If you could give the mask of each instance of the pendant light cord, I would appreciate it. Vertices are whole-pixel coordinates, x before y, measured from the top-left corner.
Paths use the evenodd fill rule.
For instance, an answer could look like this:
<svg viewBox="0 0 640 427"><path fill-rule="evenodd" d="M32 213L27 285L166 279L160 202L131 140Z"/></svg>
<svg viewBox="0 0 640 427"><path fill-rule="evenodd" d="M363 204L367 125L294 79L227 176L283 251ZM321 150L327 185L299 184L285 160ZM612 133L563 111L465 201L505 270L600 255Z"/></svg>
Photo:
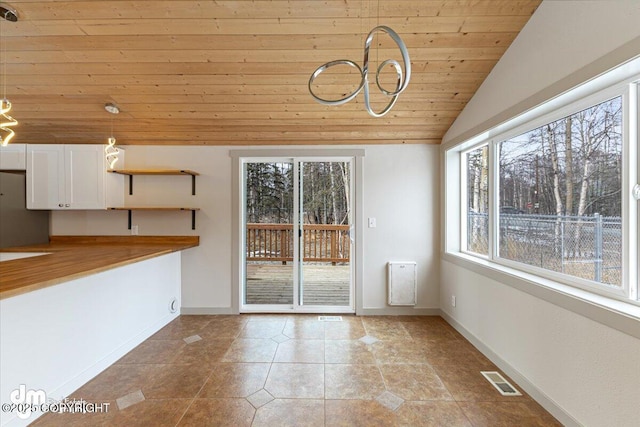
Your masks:
<svg viewBox="0 0 640 427"><path fill-rule="evenodd" d="M379 38L377 34L376 35L376 68L379 64L379 46L380 48ZM377 6L377 20L376 27L380 27L380 4L379 0L376 0Z"/></svg>
<svg viewBox="0 0 640 427"><path fill-rule="evenodd" d="M3 17L0 20L0 56L1 56L0 60L2 63L2 95L3 99L6 99L6 51L5 47L6 43L4 35L4 27L8 11L6 10Z"/></svg>
<svg viewBox="0 0 640 427"><path fill-rule="evenodd" d="M2 135L0 135L0 146L7 146L16 134L12 127L18 125L18 121L13 118L8 114L11 110L12 104L7 98L6 87L7 71L6 37L4 33L4 29L5 21L17 22L17 12L4 6L0 7L4 14L0 18L0 70L2 74L1 80L2 92L3 97L0 101L0 131L2 131Z"/></svg>

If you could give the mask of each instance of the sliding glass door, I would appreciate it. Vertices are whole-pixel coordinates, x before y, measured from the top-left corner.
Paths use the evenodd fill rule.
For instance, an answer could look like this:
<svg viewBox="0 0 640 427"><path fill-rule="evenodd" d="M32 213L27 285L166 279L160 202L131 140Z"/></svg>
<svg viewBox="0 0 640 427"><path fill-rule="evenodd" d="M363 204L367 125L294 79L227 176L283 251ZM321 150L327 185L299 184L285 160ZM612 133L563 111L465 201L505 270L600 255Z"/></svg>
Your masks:
<svg viewBox="0 0 640 427"><path fill-rule="evenodd" d="M244 259L242 299L241 311L284 312L353 312L352 235L352 159L270 159L266 160L244 160L243 189Z"/></svg>

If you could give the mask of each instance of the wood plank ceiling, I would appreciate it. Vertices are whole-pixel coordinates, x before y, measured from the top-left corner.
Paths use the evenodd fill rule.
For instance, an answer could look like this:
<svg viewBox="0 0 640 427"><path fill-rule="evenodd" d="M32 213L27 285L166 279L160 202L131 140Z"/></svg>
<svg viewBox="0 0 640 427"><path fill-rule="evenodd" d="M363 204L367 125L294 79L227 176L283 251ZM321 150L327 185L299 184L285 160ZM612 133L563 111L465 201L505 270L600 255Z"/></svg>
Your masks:
<svg viewBox="0 0 640 427"><path fill-rule="evenodd" d="M120 145L221 145L439 143L443 135L538 6L541 0L199 0L118 0L70 1L22 0L7 3L18 11L20 19L17 23L1 22L2 61L7 97L13 104L12 116L20 121L14 143L105 143L112 130ZM381 118L370 117L364 109L362 94L343 106L324 106L314 101L306 88L311 73L324 62L348 58L362 65L364 38L378 24L392 27L404 39L411 57L413 71L410 84L389 114ZM360 78L345 65L320 76L314 88L320 95L335 98L353 91ZM372 62L401 58L391 39L380 36L371 52ZM117 103L122 112L114 118L103 109L106 102ZM374 108L381 109L388 100L374 94ZM381 80L391 86L393 73L384 71Z"/></svg>

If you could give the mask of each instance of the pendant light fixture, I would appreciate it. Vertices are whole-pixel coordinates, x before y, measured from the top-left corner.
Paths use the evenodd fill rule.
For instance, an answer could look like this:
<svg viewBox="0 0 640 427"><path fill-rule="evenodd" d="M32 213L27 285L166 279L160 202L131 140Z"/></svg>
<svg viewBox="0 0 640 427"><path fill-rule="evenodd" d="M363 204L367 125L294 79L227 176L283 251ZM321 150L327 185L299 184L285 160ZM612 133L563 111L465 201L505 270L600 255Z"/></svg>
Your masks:
<svg viewBox="0 0 640 427"><path fill-rule="evenodd" d="M385 26L377 26L368 34L365 43L363 67L361 68L356 62L349 60L338 60L327 62L315 70L311 76L308 84L309 92L316 101L324 105L342 105L353 99L364 89L364 101L367 112L374 117L381 117L388 113L396 102L398 97L406 88L409 82L411 74L411 65L409 55L406 46L398 34L390 28ZM370 101L369 84L369 51L374 35L378 32L386 32L399 47L403 59L404 67L404 73L398 61L394 59L387 59L380 64L376 71L376 84L380 92L385 95L391 97L389 104L381 111L377 112L372 109ZM323 72L329 68L338 65L347 65L357 69L362 77L359 86L350 94L340 99L334 100L327 100L320 97L315 94L312 89L312 85L315 79ZM380 73L386 65L392 65L396 72L397 81L395 89L390 91L383 88L380 82Z"/></svg>
<svg viewBox="0 0 640 427"><path fill-rule="evenodd" d="M394 105L399 95L406 89L411 77L411 64L408 51L404 42L394 30L387 26L381 25L376 26L369 32L365 40L363 65L362 69L355 61L343 59L327 62L316 69L312 74L308 83L308 89L312 97L321 104L335 106L344 104L355 98L364 89L364 102L367 112L374 117L381 117L388 113ZM381 32L388 34L400 50L405 71L396 59L388 59L383 61L376 70L375 79L378 90L385 96L392 98L384 109L378 112L374 111L370 102L369 79L369 72L370 48L376 34ZM339 65L346 65L358 70L361 78L358 87L351 93L339 99L329 100L317 96L313 91L312 86L317 77L323 72L330 68ZM387 65L392 65L396 73L396 87L392 90L385 89L380 82L380 74ZM378 22L380 14L378 1Z"/></svg>
<svg viewBox="0 0 640 427"><path fill-rule="evenodd" d="M109 169L113 169L115 165L118 160L118 156L120 151L115 145L116 143L116 139L113 135L113 119L114 115L119 114L120 110L115 104L111 103L107 103L104 107L108 113L112 114L111 119L111 136L107 140L108 144L105 148L105 154L107 162Z"/></svg>
<svg viewBox="0 0 640 427"><path fill-rule="evenodd" d="M4 39L2 29L6 21L11 22L18 22L18 16L17 11L4 3L0 3L0 31L0 49L2 65L2 98L0 101L0 132L0 146L4 146L8 145L15 135L15 131L11 127L18 125L18 121L13 118L8 114L11 110L12 106L11 102L6 98L6 63L7 63L4 46L6 42Z"/></svg>

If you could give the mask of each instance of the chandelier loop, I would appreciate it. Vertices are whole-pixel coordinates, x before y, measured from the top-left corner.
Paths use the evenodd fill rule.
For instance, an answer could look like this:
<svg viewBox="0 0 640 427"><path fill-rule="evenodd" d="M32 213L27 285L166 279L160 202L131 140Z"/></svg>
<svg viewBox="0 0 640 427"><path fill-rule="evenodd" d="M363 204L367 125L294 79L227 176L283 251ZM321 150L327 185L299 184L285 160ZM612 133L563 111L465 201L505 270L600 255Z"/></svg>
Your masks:
<svg viewBox="0 0 640 427"><path fill-rule="evenodd" d="M362 68L353 61L344 59L328 62L317 68L312 74L309 80L308 85L309 92L316 101L324 105L341 105L353 99L364 89L365 107L368 113L374 117L382 117L392 108L398 97L406 88L409 82L411 74L411 64L409 54L405 44L399 35L393 30L386 26L377 26L370 31L365 41L364 56ZM372 109L369 96L369 50L374 37L377 32L383 32L389 35L396 44L400 51L404 66L404 72L399 62L394 59L387 59L380 64L376 71L376 85L379 91L386 96L392 97L389 103L381 112L376 112ZM318 76L323 72L336 65L347 65L357 69L360 73L361 79L359 86L350 94L342 98L335 100L329 100L319 97L313 92L312 85ZM379 79L383 68L389 65L393 66L396 72L397 78L395 90L390 91L382 87Z"/></svg>
<svg viewBox="0 0 640 427"><path fill-rule="evenodd" d="M308 84L310 95L318 102L325 105L335 106L345 104L357 96L365 84L366 80L363 71L359 65L353 61L349 60L334 60L336 61L331 61L324 64L315 70L310 79ZM350 94L340 99L334 100L327 100L319 97L312 91L312 84L317 77L319 75L326 70L337 65L347 65L357 69L361 77L360 85Z"/></svg>

